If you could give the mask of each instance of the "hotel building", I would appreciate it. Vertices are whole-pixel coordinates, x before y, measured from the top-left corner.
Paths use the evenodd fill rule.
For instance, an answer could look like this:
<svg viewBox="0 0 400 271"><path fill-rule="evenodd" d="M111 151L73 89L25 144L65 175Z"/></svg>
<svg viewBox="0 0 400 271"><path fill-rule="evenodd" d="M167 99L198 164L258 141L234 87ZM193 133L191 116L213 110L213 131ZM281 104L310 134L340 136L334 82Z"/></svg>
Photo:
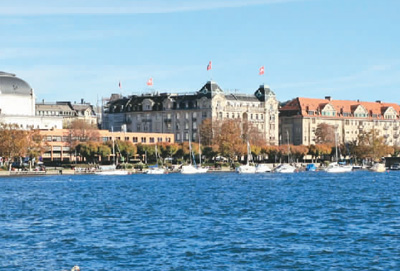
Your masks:
<svg viewBox="0 0 400 271"><path fill-rule="evenodd" d="M135 95L124 97L113 95L104 110L102 128L115 131L119 130L131 132L170 133L175 135L175 142L181 142L191 140L195 142L198 138L198 130L203 120L208 119L215 120L234 119L241 122L248 121L264 135L267 144L278 145L278 123L279 119L278 102L273 91L267 86L262 85L255 91L253 95L226 93L220 88L216 82L209 81L194 94L175 94L163 93Z"/></svg>
<svg viewBox="0 0 400 271"><path fill-rule="evenodd" d="M378 136L384 137L386 144L391 146L396 145L400 145L400 121L399 117L400 113L400 105L393 103L385 103L380 101L370 102L343 100L335 100L328 96L323 99L318 99L298 97L290 101L280 108L280 143L284 144L288 143L296 145L308 145L315 144L315 132L319 124L324 123L335 126L339 142L344 143L356 140L359 134L364 131L368 131L374 129L378 131Z"/></svg>

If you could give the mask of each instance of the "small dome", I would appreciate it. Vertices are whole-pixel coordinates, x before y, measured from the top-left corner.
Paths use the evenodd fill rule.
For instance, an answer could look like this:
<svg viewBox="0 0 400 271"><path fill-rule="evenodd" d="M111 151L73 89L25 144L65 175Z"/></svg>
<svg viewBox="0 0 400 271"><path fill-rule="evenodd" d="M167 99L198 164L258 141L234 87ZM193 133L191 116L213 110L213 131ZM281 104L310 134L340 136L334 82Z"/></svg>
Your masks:
<svg viewBox="0 0 400 271"><path fill-rule="evenodd" d="M29 84L23 80L15 76L15 74L6 73L4 72L0 72L0 94L7 94L28 95L33 95L33 90Z"/></svg>

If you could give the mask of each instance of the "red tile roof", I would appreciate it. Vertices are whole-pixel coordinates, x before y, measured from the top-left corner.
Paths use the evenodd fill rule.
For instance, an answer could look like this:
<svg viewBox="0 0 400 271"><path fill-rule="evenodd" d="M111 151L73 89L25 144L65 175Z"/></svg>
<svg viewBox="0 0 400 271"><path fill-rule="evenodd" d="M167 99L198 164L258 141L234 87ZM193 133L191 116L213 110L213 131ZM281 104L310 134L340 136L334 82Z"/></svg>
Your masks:
<svg viewBox="0 0 400 271"><path fill-rule="evenodd" d="M305 116L309 116L307 111L321 112L325 105L330 104L335 110L337 114L336 118L337 117L343 117L342 113L350 113L349 117L353 117L353 113L356 108L360 105L364 107L368 112L370 118L375 113L378 117L376 118L382 118L385 111L390 107L394 108L397 114L398 118L400 114L400 105L393 103L386 103L378 101L376 102L368 102L358 101L344 100L322 99L306 98L302 97L298 97L289 102L280 109L280 111L297 111L300 115ZM322 117L326 116L318 115Z"/></svg>

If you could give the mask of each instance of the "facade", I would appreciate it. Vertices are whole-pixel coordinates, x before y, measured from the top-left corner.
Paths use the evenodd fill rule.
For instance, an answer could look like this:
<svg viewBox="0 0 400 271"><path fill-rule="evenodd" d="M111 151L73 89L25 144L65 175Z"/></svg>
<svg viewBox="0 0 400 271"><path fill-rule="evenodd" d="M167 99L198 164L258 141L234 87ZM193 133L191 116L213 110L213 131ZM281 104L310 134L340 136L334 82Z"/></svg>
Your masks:
<svg viewBox="0 0 400 271"><path fill-rule="evenodd" d="M113 95L105 108L103 116L103 128L116 131L121 130L131 132L170 133L175 134L175 142L181 142L190 140L197 141L199 125L206 119L218 120L233 119L240 121L248 121L260 131L264 136L267 143L273 145L278 145L278 112L278 107L279 103L274 94L269 87L263 85L258 88L253 95L225 93L215 82L209 80L198 92L191 94L167 94L169 93L135 95L128 97L122 97Z"/></svg>
<svg viewBox="0 0 400 271"><path fill-rule="evenodd" d="M45 152L43 155L43 161L46 162L50 161L71 162L76 162L76 154L70 152L71 148L70 147L69 139L71 138L71 131L68 129L55 129L57 130L40 131L41 136L43 136L43 141L45 145ZM115 132L111 132L107 130L97 130L99 136L98 141L103 142L111 141L114 137L114 140L130 141L135 144L152 144L166 142L170 143L174 143L174 135L172 134L139 133Z"/></svg>
<svg viewBox="0 0 400 271"><path fill-rule="evenodd" d="M339 142L344 143L356 140L359 134L364 131L368 131L374 129L378 131L378 136L384 136L386 144L391 146L400 145L400 105L393 103L384 103L380 101L372 102L368 102L344 100L334 100L329 97L325 97L325 99L316 99L299 97L290 101L280 108L280 134L281 144L290 143L296 145L308 145L315 144L315 132L319 124L324 123L335 126Z"/></svg>
<svg viewBox="0 0 400 271"><path fill-rule="evenodd" d="M12 74L3 72L0 72L0 122L7 124L17 124L22 129L58 129L62 128L62 121L57 118L49 116L47 117L39 116L35 116L35 96L33 88L28 83Z"/></svg>
<svg viewBox="0 0 400 271"><path fill-rule="evenodd" d="M36 104L36 116L48 116L60 118L62 119L63 126L64 128L68 127L71 122L77 119L86 121L88 123L94 126L97 126L97 116L92 105L81 100L81 103L73 103L66 101L58 101L55 103L45 103L44 101Z"/></svg>

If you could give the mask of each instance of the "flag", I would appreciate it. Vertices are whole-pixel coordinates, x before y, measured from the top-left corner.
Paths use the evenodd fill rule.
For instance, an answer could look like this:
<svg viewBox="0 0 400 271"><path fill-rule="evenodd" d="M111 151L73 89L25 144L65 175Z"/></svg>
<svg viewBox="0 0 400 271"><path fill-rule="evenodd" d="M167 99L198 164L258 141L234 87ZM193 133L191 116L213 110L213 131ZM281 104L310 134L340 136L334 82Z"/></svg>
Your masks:
<svg viewBox="0 0 400 271"><path fill-rule="evenodd" d="M147 82L148 87L149 86L152 86L153 84L153 79L151 78L149 78Z"/></svg>
<svg viewBox="0 0 400 271"><path fill-rule="evenodd" d="M207 67L207 72L209 69L210 71L212 67L212 63L210 60L209 63Z"/></svg>
<svg viewBox="0 0 400 271"><path fill-rule="evenodd" d="M120 80L119 83L119 88L123 87L122 86Z"/></svg>
<svg viewBox="0 0 400 271"><path fill-rule="evenodd" d="M264 75L264 66L260 67L259 71L259 75Z"/></svg>

